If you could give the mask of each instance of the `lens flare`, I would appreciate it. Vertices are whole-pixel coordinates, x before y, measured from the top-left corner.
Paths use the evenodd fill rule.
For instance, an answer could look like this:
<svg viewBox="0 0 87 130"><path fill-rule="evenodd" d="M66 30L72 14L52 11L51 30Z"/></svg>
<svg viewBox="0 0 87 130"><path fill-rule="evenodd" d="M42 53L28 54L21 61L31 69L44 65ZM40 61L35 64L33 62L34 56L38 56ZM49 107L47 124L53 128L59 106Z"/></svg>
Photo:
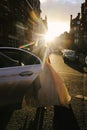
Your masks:
<svg viewBox="0 0 87 130"><path fill-rule="evenodd" d="M32 43L26 43L20 46L19 48L22 48L20 49L24 48L34 45L34 42L30 42Z"/></svg>

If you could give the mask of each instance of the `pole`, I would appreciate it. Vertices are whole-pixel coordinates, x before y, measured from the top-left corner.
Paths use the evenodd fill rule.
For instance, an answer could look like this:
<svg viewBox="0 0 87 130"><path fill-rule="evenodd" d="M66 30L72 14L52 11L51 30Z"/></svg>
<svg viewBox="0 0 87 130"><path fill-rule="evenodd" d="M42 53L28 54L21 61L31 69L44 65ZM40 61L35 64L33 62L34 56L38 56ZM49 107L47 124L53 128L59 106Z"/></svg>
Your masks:
<svg viewBox="0 0 87 130"><path fill-rule="evenodd" d="M29 0L26 0L27 3L29 7L33 10L33 8L29 2L27 1Z"/></svg>

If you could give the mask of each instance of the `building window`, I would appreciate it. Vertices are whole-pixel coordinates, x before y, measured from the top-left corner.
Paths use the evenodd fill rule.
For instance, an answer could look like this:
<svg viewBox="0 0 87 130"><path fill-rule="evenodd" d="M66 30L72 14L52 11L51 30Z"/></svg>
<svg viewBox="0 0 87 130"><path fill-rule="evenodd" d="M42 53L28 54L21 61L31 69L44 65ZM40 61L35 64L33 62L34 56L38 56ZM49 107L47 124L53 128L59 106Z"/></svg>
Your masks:
<svg viewBox="0 0 87 130"><path fill-rule="evenodd" d="M79 42L79 39L75 39L74 41L77 46Z"/></svg>
<svg viewBox="0 0 87 130"><path fill-rule="evenodd" d="M76 31L76 27L74 27L74 31Z"/></svg>
<svg viewBox="0 0 87 130"><path fill-rule="evenodd" d="M80 24L80 21L77 21L77 24Z"/></svg>
<svg viewBox="0 0 87 130"><path fill-rule="evenodd" d="M19 43L17 38L13 36L8 36L8 46L13 47L19 47Z"/></svg>

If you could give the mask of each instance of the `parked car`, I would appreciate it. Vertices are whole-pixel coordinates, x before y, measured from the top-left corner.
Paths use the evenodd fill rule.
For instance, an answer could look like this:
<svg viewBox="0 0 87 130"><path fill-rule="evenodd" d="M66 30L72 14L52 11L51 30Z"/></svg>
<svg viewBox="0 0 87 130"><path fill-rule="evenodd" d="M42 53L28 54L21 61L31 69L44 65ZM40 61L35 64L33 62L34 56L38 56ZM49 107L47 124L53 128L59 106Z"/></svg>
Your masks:
<svg viewBox="0 0 87 130"><path fill-rule="evenodd" d="M82 53L79 53L78 56L78 60L81 66L84 67L85 67L87 63L86 59L86 55Z"/></svg>
<svg viewBox="0 0 87 130"><path fill-rule="evenodd" d="M1 108L12 105L11 106L11 107L16 105L17 104L21 103L22 99L24 95L24 94L30 86L34 80L35 80L42 69L42 62L39 57L36 56L30 52L22 49L10 47L0 47L0 108Z"/></svg>
<svg viewBox="0 0 87 130"><path fill-rule="evenodd" d="M76 54L74 50L65 49L62 51L63 55L64 62L68 62L71 61L72 62L76 60Z"/></svg>
<svg viewBox="0 0 87 130"><path fill-rule="evenodd" d="M87 55L85 58L85 63L87 67Z"/></svg>
<svg viewBox="0 0 87 130"><path fill-rule="evenodd" d="M84 68L83 68L86 73L87 73L87 55L85 58L85 63Z"/></svg>

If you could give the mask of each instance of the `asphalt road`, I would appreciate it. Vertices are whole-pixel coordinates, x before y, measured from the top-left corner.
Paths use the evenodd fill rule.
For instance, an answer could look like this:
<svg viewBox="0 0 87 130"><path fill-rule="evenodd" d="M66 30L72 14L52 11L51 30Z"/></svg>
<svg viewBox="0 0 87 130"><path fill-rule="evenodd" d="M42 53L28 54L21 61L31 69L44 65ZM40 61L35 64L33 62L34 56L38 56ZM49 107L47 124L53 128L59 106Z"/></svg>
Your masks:
<svg viewBox="0 0 87 130"><path fill-rule="evenodd" d="M76 119L81 130L87 130L87 73L84 73L82 68L81 67L78 63L72 63L74 64L67 63L69 64L64 63L63 58L61 56L55 55L51 55L51 58L50 56L52 63L52 64L56 71L60 74L64 81L69 91L72 98L71 105L73 112L74 115Z"/></svg>
<svg viewBox="0 0 87 130"><path fill-rule="evenodd" d="M9 108L2 111L1 110L0 116L1 114L0 121L0 130L41 130L61 130L65 129L70 130L87 130L87 86L87 74L83 72L81 68L77 63L73 64L65 64L61 56L57 54L52 54L50 57L52 65L56 71L56 72L60 74L66 85L72 98L69 108L64 107L60 106L50 106L45 109L43 108L36 108L29 106L31 107L24 107L21 109L17 110L9 111ZM24 102L23 101L23 106L25 106Z"/></svg>

